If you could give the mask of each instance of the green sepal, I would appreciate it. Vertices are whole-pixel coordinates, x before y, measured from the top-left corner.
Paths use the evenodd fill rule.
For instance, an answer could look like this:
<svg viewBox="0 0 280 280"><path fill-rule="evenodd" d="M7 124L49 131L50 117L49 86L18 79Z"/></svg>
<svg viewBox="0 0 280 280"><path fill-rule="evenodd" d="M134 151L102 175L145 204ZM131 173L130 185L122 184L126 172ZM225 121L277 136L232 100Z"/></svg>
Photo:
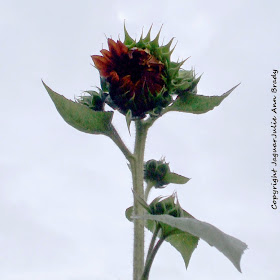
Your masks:
<svg viewBox="0 0 280 280"><path fill-rule="evenodd" d="M86 133L95 134L107 134L111 129L111 121L113 116L113 112L95 111L88 108L87 106L74 102L55 92L51 89L43 82L43 84L55 105L57 110L64 120L70 125L78 130Z"/></svg>
<svg viewBox="0 0 280 280"><path fill-rule="evenodd" d="M195 78L195 74L194 70L179 70L178 75L171 83L174 89L174 94L183 95L181 94L192 93L196 93L196 89L197 85L200 80L202 75L201 75L197 78Z"/></svg>
<svg viewBox="0 0 280 280"><path fill-rule="evenodd" d="M128 47L130 48L131 47L136 44L135 40L132 39L128 33L126 27L124 23L124 28L125 38L123 43Z"/></svg>
<svg viewBox="0 0 280 280"><path fill-rule="evenodd" d="M171 172L168 172L164 177L163 181L167 183L167 184L171 183L176 184L183 184L187 183L190 179L190 178L185 177L181 175Z"/></svg>
<svg viewBox="0 0 280 280"><path fill-rule="evenodd" d="M101 88L103 92L107 92L108 94L109 90L109 84L104 77L100 76L100 80Z"/></svg>
<svg viewBox="0 0 280 280"><path fill-rule="evenodd" d="M159 31L154 39L154 41L153 39L150 43L150 45L152 49L153 50L159 47L159 39L162 27L161 27Z"/></svg>
<svg viewBox="0 0 280 280"><path fill-rule="evenodd" d="M84 91L84 92L89 94L89 96L85 95L84 96L80 96L76 101L81 104L86 106L95 111L103 111L104 109L104 99L101 92L92 91L88 90L90 91Z"/></svg>
<svg viewBox="0 0 280 280"><path fill-rule="evenodd" d="M153 159L148 161L144 164L144 180L148 183L153 187L158 188L163 188L167 185L171 183L178 184L183 184L187 183L190 179L181 175L174 173L170 171L169 164L164 161L166 160L161 160L157 161Z"/></svg>
<svg viewBox="0 0 280 280"><path fill-rule="evenodd" d="M169 55L170 51L170 47L174 39L174 36L167 44L159 47L159 49L162 53L167 54Z"/></svg>
<svg viewBox="0 0 280 280"><path fill-rule="evenodd" d="M126 121L129 133L130 135L130 128L132 117L132 111L130 110L128 110L126 114Z"/></svg>
<svg viewBox="0 0 280 280"><path fill-rule="evenodd" d="M188 58L180 62L174 63L176 62L170 62L170 66L168 70L168 73L172 80L173 79L174 79L178 74L181 67L185 62Z"/></svg>
<svg viewBox="0 0 280 280"><path fill-rule="evenodd" d="M197 114L202 114L214 109L217 106L236 88L239 84L238 84L228 91L227 92L220 96L207 96L197 95L192 93L180 94L169 108L168 111L174 111L190 113Z"/></svg>
<svg viewBox="0 0 280 280"><path fill-rule="evenodd" d="M136 47L144 49L146 46L146 44L144 40L143 39L143 31L142 29L142 33L140 38L138 42L136 43Z"/></svg>
<svg viewBox="0 0 280 280"><path fill-rule="evenodd" d="M150 38L152 26L152 24L145 38L143 38L143 42L145 43L149 43L151 39Z"/></svg>
<svg viewBox="0 0 280 280"><path fill-rule="evenodd" d="M173 234L166 238L165 242L166 241L172 245L181 255L184 261L186 269L187 269L189 262L193 252L196 248L198 244L199 238L193 235L174 228L174 233L175 231L177 232ZM156 222L150 220L146 220L145 225L145 226L149 231L153 232L155 228L155 224ZM133 211L133 207L129 207L126 211L125 213L126 217L129 221L133 222L133 219L131 218ZM193 218L189 213L184 210L183 211L183 216L187 218Z"/></svg>

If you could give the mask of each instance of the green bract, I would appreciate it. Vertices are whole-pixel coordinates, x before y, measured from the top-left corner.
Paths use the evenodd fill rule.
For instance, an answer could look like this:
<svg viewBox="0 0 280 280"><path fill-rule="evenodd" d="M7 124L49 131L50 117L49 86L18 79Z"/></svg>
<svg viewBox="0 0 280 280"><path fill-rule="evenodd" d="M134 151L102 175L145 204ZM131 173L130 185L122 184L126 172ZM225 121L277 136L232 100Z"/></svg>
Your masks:
<svg viewBox="0 0 280 280"><path fill-rule="evenodd" d="M179 184L184 184L188 182L189 178L183 176L172 172L170 171L169 164L167 163L163 160L155 161L157 160L150 160L145 163L144 168L144 178L147 182L152 184L155 188L162 188L166 185L170 183Z"/></svg>
<svg viewBox="0 0 280 280"><path fill-rule="evenodd" d="M84 95L79 97L77 100L79 103L87 106L91 109L95 111L103 111L104 109L104 105L105 105L104 101L106 97L106 96L101 90L99 93L95 91L84 91L90 95Z"/></svg>
<svg viewBox="0 0 280 280"><path fill-rule="evenodd" d="M130 37L124 25L124 29L125 35L124 44L130 49L136 47L136 48L145 49L149 50L149 52L165 65L165 73L164 77L166 88L169 94L170 95L175 94L179 94L182 90L187 91L194 92L196 86L200 79L200 77L196 78L193 70L185 70L181 69L181 67L187 59L180 62L171 61L171 55L173 52L175 47L171 49L171 47L174 37L165 45L159 45L159 38L161 30L158 33L155 38L151 41L151 27L144 39L142 34L138 42ZM170 103L172 99L169 96L168 103Z"/></svg>

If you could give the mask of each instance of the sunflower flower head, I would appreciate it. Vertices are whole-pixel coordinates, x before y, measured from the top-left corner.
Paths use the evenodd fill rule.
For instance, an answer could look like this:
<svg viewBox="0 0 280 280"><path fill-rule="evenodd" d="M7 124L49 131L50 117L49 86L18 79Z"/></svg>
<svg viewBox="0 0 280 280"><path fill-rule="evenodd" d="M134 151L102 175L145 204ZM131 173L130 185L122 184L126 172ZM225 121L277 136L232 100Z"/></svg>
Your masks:
<svg viewBox="0 0 280 280"><path fill-rule="evenodd" d="M173 39L166 45L159 46L159 39L160 31L153 40L150 39L151 27L145 38L141 37L139 41L133 40L128 33L124 26L125 37L124 42L108 39L108 50L104 49L100 51L102 55L93 55L92 59L100 74L102 90L108 94L105 102L125 115L130 110L133 118L144 118L147 113L151 114L156 114L160 113L161 109L169 105L172 101L172 94L177 94L176 90L180 91L190 86L194 79L194 75L190 71L180 72L180 68L184 61L175 63L170 61L170 56L174 49L170 50Z"/></svg>

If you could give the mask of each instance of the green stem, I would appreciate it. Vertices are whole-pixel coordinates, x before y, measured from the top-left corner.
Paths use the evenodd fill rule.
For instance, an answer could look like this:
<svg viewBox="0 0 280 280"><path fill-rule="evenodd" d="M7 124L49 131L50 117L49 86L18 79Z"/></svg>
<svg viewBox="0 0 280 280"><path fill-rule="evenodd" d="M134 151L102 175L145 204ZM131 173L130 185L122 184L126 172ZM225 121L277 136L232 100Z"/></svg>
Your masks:
<svg viewBox="0 0 280 280"><path fill-rule="evenodd" d="M147 202L149 195L150 192L153 186L153 183L149 181L148 181L145 191L144 198L145 202Z"/></svg>
<svg viewBox="0 0 280 280"><path fill-rule="evenodd" d="M111 125L111 128L107 136L111 138L113 141L119 148L130 163L133 159L133 155L132 154L128 149L124 143L113 125Z"/></svg>
<svg viewBox="0 0 280 280"><path fill-rule="evenodd" d="M146 268L148 260L150 258L153 248L154 248L156 239L160 230L160 227L158 223L156 223L156 226L151 240L147 255L145 265Z"/></svg>
<svg viewBox="0 0 280 280"><path fill-rule="evenodd" d="M145 268L143 274L141 278L141 280L148 280L151 267L154 260L155 256L158 251L158 250L163 242L164 242L165 238L161 238L154 247L151 253L150 252L150 256L148 256L146 261Z"/></svg>
<svg viewBox="0 0 280 280"><path fill-rule="evenodd" d="M148 127L143 124L142 120L135 121L136 131L136 135L134 151L134 160L131 161L131 169L133 180L133 189L136 194L142 198L144 197L144 189L143 185L144 175L144 153ZM144 266L144 219L134 219L134 240L133 263L133 280L139 280L143 272ZM133 208L134 216L144 216L144 209L138 201L134 197L134 203Z"/></svg>

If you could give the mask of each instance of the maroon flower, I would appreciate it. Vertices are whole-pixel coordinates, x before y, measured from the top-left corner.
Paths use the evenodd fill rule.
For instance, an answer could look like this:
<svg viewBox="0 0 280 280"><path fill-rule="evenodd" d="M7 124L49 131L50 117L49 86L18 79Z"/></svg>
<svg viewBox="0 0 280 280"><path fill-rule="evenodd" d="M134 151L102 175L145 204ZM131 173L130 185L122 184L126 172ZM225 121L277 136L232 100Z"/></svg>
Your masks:
<svg viewBox="0 0 280 280"><path fill-rule="evenodd" d="M158 106L162 99L161 97L164 93L166 91L164 79L165 65L151 54L149 50L135 47L129 48L119 40L116 43L113 39L108 39L109 50L103 49L100 51L103 56L95 55L91 56L96 67L99 71L101 77L105 79L109 86L109 94L114 104L119 108L122 113L127 113L128 110L131 110L133 117L144 117L146 112L152 110Z"/></svg>

